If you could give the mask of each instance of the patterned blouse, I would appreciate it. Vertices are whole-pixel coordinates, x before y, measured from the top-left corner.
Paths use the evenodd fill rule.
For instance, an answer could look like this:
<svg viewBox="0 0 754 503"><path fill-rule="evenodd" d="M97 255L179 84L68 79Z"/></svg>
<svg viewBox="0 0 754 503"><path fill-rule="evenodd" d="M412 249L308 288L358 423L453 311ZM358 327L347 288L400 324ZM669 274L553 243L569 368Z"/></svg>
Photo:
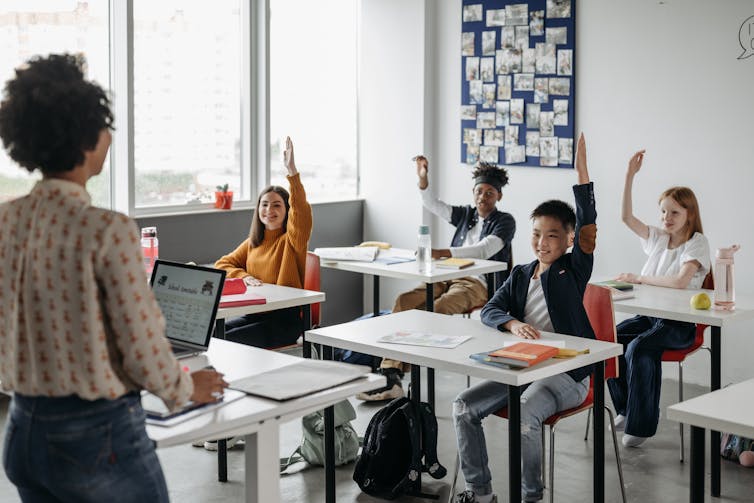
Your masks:
<svg viewBox="0 0 754 503"><path fill-rule="evenodd" d="M186 402L193 391L191 379L175 359L165 336L165 321L146 280L136 224L125 215L92 206L89 194L80 185L59 179L46 179L37 183L28 195L0 205L0 381L2 388L30 396L59 396L75 395L88 400L103 398L113 399L135 390L146 389L161 397L171 409Z"/></svg>

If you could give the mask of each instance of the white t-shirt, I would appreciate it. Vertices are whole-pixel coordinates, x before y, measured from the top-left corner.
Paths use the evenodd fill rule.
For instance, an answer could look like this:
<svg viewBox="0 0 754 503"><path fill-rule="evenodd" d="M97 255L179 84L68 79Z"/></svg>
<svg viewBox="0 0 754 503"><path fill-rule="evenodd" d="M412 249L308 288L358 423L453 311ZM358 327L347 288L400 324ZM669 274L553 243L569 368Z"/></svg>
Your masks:
<svg viewBox="0 0 754 503"><path fill-rule="evenodd" d="M541 279L536 279L532 277L529 284L526 302L524 312L524 317L523 322L528 324L541 331L554 332L552 324L541 284Z"/></svg>
<svg viewBox="0 0 754 503"><path fill-rule="evenodd" d="M649 235L646 240L641 239L642 246L648 257L647 261L641 271L641 275L656 276L673 276L678 274L683 264L696 259L701 265L689 282L688 289L697 289L701 287L705 277L710 269L710 252L708 240L703 234L696 232L688 241L673 249L668 249L670 234L654 226L649 226Z"/></svg>

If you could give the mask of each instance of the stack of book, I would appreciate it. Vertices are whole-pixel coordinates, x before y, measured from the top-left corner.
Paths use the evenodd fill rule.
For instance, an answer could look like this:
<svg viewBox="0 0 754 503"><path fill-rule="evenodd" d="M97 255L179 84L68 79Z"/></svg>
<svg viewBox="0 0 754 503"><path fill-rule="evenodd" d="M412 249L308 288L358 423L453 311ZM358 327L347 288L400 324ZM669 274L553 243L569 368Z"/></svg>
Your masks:
<svg viewBox="0 0 754 503"><path fill-rule="evenodd" d="M559 352L559 348L542 344L524 342L519 343L489 352L477 353L470 355L470 358L485 363L513 368L528 368L556 356Z"/></svg>

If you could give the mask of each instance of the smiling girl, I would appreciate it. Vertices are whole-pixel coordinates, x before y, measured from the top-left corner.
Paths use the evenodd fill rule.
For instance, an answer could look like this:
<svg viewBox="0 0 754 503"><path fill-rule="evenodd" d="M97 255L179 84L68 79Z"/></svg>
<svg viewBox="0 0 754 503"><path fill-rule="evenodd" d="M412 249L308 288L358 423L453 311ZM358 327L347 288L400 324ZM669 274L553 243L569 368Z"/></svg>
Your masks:
<svg viewBox="0 0 754 503"><path fill-rule="evenodd" d="M635 216L632 209L632 193L633 179L641 168L645 151L641 149L631 157L627 171L622 204L622 220L641 240L643 248L648 257L640 274L622 273L616 279L629 282L684 289L699 289L710 269L710 253L708 241L702 233L702 226L697 200L692 190L686 187L673 187L663 192L659 199L661 227L648 226ZM659 417L659 402L661 382L661 359L664 349L684 349L694 342L695 324L637 315L617 325L618 341L624 345L624 355L620 357L620 377L608 380L609 390L617 412L616 429L624 428L623 445L634 448L656 433Z"/></svg>

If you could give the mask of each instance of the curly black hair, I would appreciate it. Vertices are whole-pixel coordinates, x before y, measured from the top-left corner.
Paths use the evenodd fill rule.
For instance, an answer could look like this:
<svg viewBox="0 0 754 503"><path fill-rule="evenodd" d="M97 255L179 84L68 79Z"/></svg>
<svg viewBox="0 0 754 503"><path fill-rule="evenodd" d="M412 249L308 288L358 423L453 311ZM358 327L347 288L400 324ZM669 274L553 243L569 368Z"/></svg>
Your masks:
<svg viewBox="0 0 754 503"><path fill-rule="evenodd" d="M484 162L480 162L472 173L472 178L487 177L500 183L496 184L492 184L500 187L501 188L506 186L509 181L507 170L491 163Z"/></svg>
<svg viewBox="0 0 754 503"><path fill-rule="evenodd" d="M31 172L38 169L45 173L59 173L69 171L84 162L84 152L93 149L97 144L101 130L105 128L113 129L113 117L108 96L100 86L84 78L85 58L81 55L53 54L48 56L35 56L25 65L15 70L15 77L5 83L4 97L0 105L0 137L9 156L21 166Z"/></svg>
<svg viewBox="0 0 754 503"><path fill-rule="evenodd" d="M569 232L575 230L576 220L576 215L572 206L564 201L558 200L548 200L537 206L531 213L530 218L533 220L538 217L546 216L551 217L561 222L565 230Z"/></svg>

